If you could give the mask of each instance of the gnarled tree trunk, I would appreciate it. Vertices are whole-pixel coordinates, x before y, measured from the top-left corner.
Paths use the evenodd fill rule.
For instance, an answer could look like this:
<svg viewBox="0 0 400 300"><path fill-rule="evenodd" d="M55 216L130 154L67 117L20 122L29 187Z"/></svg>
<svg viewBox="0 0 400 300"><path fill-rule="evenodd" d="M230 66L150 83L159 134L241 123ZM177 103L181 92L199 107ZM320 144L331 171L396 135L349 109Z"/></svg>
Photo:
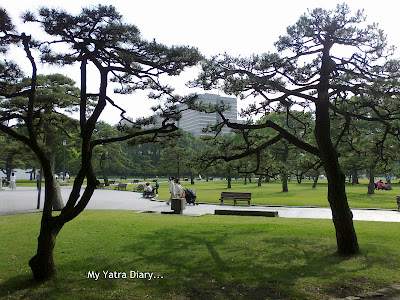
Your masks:
<svg viewBox="0 0 400 300"><path fill-rule="evenodd" d="M58 234L62 227L63 226L54 226L52 218L46 218L43 216L42 220L42 224L40 234L38 238L38 246L36 255L29 260L29 265L33 273L34 280L39 281L45 280L50 278L56 274L56 270L53 258L53 251L55 246L57 234Z"/></svg>
<svg viewBox="0 0 400 300"><path fill-rule="evenodd" d="M316 111L315 134L316 139L321 155L321 159L327 175L328 183L328 200L331 208L333 221L335 227L338 251L339 254L348 255L359 253L359 247L356 233L354 228L353 219L353 215L349 207L345 190L345 176L340 167L338 160L338 155L331 140L329 106L330 105L328 92L329 88L329 75L331 71L330 67L331 59L329 56L330 45L326 43L322 58L321 75L318 91L318 100L316 103Z"/></svg>

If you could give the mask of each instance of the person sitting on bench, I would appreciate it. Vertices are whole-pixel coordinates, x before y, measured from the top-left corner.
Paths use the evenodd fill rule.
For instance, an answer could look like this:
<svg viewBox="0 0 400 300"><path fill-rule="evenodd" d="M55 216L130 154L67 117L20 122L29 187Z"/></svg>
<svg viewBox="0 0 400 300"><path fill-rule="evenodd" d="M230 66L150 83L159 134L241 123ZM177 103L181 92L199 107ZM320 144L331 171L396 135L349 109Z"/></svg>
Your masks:
<svg viewBox="0 0 400 300"><path fill-rule="evenodd" d="M152 188L149 183L146 183L146 185L144 189L143 194L144 197L148 197L153 194Z"/></svg>

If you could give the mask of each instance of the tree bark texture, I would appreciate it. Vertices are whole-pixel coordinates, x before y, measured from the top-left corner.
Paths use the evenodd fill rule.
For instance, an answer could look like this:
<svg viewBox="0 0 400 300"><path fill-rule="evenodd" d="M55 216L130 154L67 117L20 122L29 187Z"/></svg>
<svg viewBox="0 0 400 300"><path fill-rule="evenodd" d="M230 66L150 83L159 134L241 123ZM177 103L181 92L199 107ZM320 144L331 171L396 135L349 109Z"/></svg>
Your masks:
<svg viewBox="0 0 400 300"><path fill-rule="evenodd" d="M284 171L284 173L282 175L282 192L288 192L288 175L286 171ZM285 143L284 142L284 147L282 157L282 161L284 166L286 165L289 152L289 148L287 144Z"/></svg>
<svg viewBox="0 0 400 300"><path fill-rule="evenodd" d="M348 204L345 188L345 177L338 163L338 155L333 146L330 136L330 131L328 111L328 103L322 103L324 104L317 103L317 116L315 134L318 145L321 152L321 157L326 173L328 181L328 200L331 208L333 221L335 227L338 251L339 254L346 255L355 254L359 252L359 247L356 234L353 223L353 216Z"/></svg>
<svg viewBox="0 0 400 300"><path fill-rule="evenodd" d="M353 186L355 184L359 184L358 176L358 172L357 168L353 168L352 171L352 182Z"/></svg>
<svg viewBox="0 0 400 300"><path fill-rule="evenodd" d="M316 188L318 181L320 173L319 170L317 170L314 176L314 180L313 183L312 188Z"/></svg>
<svg viewBox="0 0 400 300"><path fill-rule="evenodd" d="M53 129L48 122L44 122L45 136L45 146L49 147L49 151L46 151L46 157L49 163L50 170L50 174L45 173L45 177L50 176L54 178L55 172L55 163L56 159L55 157L56 151L55 135ZM62 199L60 187L56 180L52 180L53 196L54 197L52 202L53 204L53 209L56 211L60 211L64 208L64 204ZM50 116L51 110L47 112Z"/></svg>
<svg viewBox="0 0 400 300"><path fill-rule="evenodd" d="M368 190L367 194L374 194L375 189L374 178L374 172L372 171L370 171L369 175L369 179Z"/></svg>
<svg viewBox="0 0 400 300"><path fill-rule="evenodd" d="M328 40L323 53L319 85L318 88L318 100L316 103L316 111L315 134L316 139L320 153L322 162L325 169L328 181L328 200L331 208L333 221L335 227L337 243L338 253L344 255L351 255L359 252L359 247L353 221L353 215L349 207L345 190L345 177L340 167L338 160L338 155L332 143L331 134L329 108L329 76L331 71L330 66L331 59L329 55L330 46L332 46Z"/></svg>
<svg viewBox="0 0 400 300"><path fill-rule="evenodd" d="M56 240L57 235L62 228L55 226L51 219L49 219L43 216L42 220L42 224L40 234L38 238L38 246L36 255L29 260L29 265L33 273L33 277L35 281L41 281L46 280L52 277L56 274L56 270L53 258L53 251L55 246Z"/></svg>

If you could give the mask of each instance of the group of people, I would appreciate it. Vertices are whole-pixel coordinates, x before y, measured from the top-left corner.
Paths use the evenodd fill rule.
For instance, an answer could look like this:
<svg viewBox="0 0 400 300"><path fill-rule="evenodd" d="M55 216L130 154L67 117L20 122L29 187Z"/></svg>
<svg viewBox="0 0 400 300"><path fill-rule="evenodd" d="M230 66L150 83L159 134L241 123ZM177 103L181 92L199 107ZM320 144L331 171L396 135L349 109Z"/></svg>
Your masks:
<svg viewBox="0 0 400 300"><path fill-rule="evenodd" d="M174 179L176 178L172 177L169 180L169 187L170 197L168 201L167 202L168 206L170 203L172 198L183 198L185 197L185 193L184 189L181 184L179 179ZM149 197L150 195L157 194L159 186L158 181L156 181L156 184L154 190L150 184L151 183L146 183L144 188L143 195L145 197Z"/></svg>
<svg viewBox="0 0 400 300"><path fill-rule="evenodd" d="M0 192L3 185L5 186L9 184L9 188L12 190L16 190L16 177L14 172L13 171L10 177L10 181L8 182L6 178L0 179Z"/></svg>
<svg viewBox="0 0 400 300"><path fill-rule="evenodd" d="M386 184L385 182L384 184L382 180L377 180L375 183L374 181L375 189L382 190L392 190L391 183L391 176L389 175L387 175L386 180Z"/></svg>
<svg viewBox="0 0 400 300"><path fill-rule="evenodd" d="M390 179L385 183L384 184L382 180L377 180L375 183L374 181L375 187L376 189L381 190L392 190L391 184L390 183Z"/></svg>
<svg viewBox="0 0 400 300"><path fill-rule="evenodd" d="M181 184L180 185L180 180L173 177L172 176L169 180L169 187L170 197L166 204L169 205L171 201L172 198L184 198L184 190Z"/></svg>

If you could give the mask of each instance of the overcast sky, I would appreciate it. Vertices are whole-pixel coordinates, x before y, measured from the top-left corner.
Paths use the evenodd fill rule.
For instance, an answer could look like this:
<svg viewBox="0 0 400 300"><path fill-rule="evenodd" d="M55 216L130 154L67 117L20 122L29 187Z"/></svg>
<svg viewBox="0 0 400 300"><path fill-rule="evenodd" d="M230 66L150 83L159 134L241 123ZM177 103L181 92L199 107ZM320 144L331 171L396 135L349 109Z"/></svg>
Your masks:
<svg viewBox="0 0 400 300"><path fill-rule="evenodd" d="M184 45L195 46L206 56L225 52L235 56L245 56L255 53L274 51L273 43L286 32L286 27L295 23L301 15L311 9L318 7L329 9L335 8L336 4L344 2L335 0L283 0L279 1L253 0L240 1L232 0L205 0L201 1L179 0L116 0L112 1L70 0L65 1L53 0L22 1L14 0L3 1L0 7L4 8L16 19L24 11L28 9L33 10L43 6L49 7L62 8L74 14L79 13L81 8L99 4L114 5L124 17L125 22L136 25L140 30L144 38L150 40L154 38L159 42L169 45ZM400 48L400 33L399 2L391 0L370 1L350 0L345 2L350 6L351 10L364 9L367 16L367 23L377 22L387 35L390 43ZM144 96L136 94L122 97L118 95L114 97L120 105L126 107L129 115L133 118L151 114L151 112ZM113 124L119 120L117 111L107 108L103 115L103 120ZM176 81L178 91L185 93L192 92L184 87L184 82L196 73L195 69L185 75L185 79ZM68 70L66 75L70 76L78 81L79 66L75 66L76 72ZM67 69L45 70L43 66L39 66L39 73L64 72ZM34 28L23 25L20 30L30 34ZM244 107L246 103L238 103L240 107Z"/></svg>

